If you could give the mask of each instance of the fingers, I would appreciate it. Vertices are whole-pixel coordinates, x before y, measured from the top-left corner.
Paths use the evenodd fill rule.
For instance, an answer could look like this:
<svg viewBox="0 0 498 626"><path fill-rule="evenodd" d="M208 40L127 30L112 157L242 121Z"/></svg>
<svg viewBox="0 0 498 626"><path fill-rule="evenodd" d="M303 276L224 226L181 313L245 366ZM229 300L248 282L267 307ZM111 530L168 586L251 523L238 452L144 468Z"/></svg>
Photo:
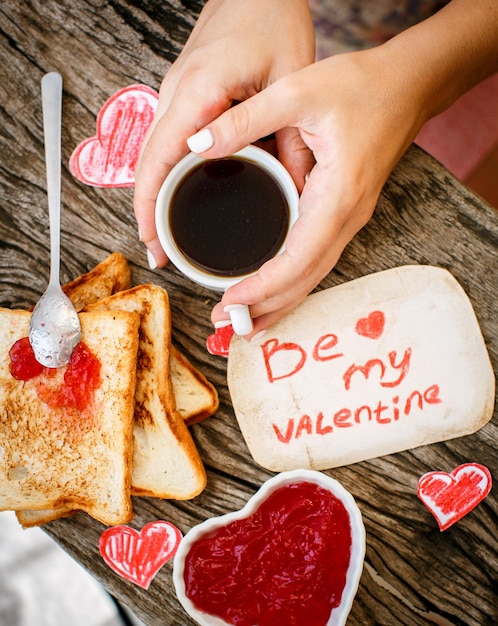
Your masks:
<svg viewBox="0 0 498 626"><path fill-rule="evenodd" d="M167 262L167 258L158 240L155 223L155 206L160 187L166 176L175 163L175 152L178 160L187 152L186 148L177 147L176 152L170 149L168 153L162 149L158 139L163 131L162 129L165 124L165 117L161 117L157 123L154 131L150 136L143 149L139 165L137 169L135 180L134 207L141 240L145 243L149 252L149 266L161 267Z"/></svg>
<svg viewBox="0 0 498 626"><path fill-rule="evenodd" d="M168 261L158 239L155 225L155 206L160 187L173 166L188 153L186 138L196 132L198 128L218 115L230 105L225 95L217 91L211 93L210 100L198 96L204 91L202 83L198 83L190 88L188 98L182 85L177 86L175 96L171 98L169 92L162 97L154 122L143 145L140 159L135 176L134 208L141 239L145 244L149 252L149 264L153 267L161 267Z"/></svg>
<svg viewBox="0 0 498 626"><path fill-rule="evenodd" d="M225 31L225 37L211 39L196 47L191 36L183 52L168 73L161 87L158 110L141 152L141 156L135 175L134 208L141 237L152 256L152 265L159 267L166 263L167 259L159 243L155 226L155 204L162 183L174 165L190 150L209 158L229 155L267 135L286 127L293 116L292 104L295 100L292 93L285 94L287 82L274 88L278 82L264 90L260 97L246 98L268 84L269 74L276 73L273 52L255 50L253 45L242 46L237 55L227 57L223 42L227 36ZM297 158L290 162L290 170L298 188L302 188L304 174ZM282 158L291 153L290 144L297 145L297 131L293 131L294 140L282 139L280 151ZM216 65L206 65L206 50L214 48L214 59L224 54ZM303 66L305 60L291 56L292 61L286 71ZM245 81L241 81L241 66L247 68ZM202 41L203 29L197 25L198 36ZM239 100L243 103L232 108L233 100ZM282 54L286 60L290 55ZM228 43L234 38L230 35Z"/></svg>
<svg viewBox="0 0 498 626"><path fill-rule="evenodd" d="M255 275L244 280L227 290L221 301L212 311L213 323L229 318L224 309L227 305L237 303L249 305L254 327L249 339L259 332L268 328L300 303L335 265L344 248L357 231L367 222L375 204L375 199L358 198L355 192L331 184L332 178L328 169L315 166L301 196L300 215L290 234L285 252L265 264ZM357 211L352 216L350 207L356 207Z"/></svg>
<svg viewBox="0 0 498 626"><path fill-rule="evenodd" d="M289 172L300 194L303 189L305 181L315 164L313 153L303 139L299 130L303 115L303 107L300 103L300 95L303 90L298 71L282 78L257 94L230 108L187 140L188 147L193 152L207 158L218 158L228 156L252 143L258 143L260 139L275 134L276 140L277 157Z"/></svg>
<svg viewBox="0 0 498 626"><path fill-rule="evenodd" d="M287 80L281 79L255 95L230 108L187 140L190 150L207 158L217 158L227 156L264 137L291 125L291 121L295 115L292 97L285 95Z"/></svg>

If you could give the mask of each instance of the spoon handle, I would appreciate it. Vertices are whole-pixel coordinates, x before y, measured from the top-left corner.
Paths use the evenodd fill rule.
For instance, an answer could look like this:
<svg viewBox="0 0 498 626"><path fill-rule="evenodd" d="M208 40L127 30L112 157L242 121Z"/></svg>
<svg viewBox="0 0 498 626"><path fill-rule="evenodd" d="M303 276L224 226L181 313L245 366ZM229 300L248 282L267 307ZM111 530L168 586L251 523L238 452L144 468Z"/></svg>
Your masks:
<svg viewBox="0 0 498 626"><path fill-rule="evenodd" d="M61 135L62 113L62 76L54 71L43 76L41 83L45 151L49 216L51 249L50 284L60 284L60 226L61 204Z"/></svg>

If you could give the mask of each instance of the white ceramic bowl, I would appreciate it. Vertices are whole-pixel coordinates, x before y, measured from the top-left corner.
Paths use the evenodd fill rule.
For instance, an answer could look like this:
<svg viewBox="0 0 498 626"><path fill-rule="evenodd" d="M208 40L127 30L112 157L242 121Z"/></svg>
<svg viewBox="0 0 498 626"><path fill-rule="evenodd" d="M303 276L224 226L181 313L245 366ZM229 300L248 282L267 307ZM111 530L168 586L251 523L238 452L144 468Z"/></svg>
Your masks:
<svg viewBox="0 0 498 626"><path fill-rule="evenodd" d="M267 481L262 486L240 511L232 512L222 516L209 519L192 528L183 538L174 559L173 578L178 599L188 614L202 626L227 626L228 622L218 617L199 610L187 596L184 582L185 560L193 545L200 539L235 520L244 519L252 515L273 492L292 483L305 482L315 483L329 491L341 501L349 515L351 531L351 548L350 559L340 605L332 610L327 626L343 626L348 616L357 590L362 571L365 551L365 532L361 514L351 494L340 485L340 483L321 472L310 470L299 469L280 473ZM251 581L247 581L248 587Z"/></svg>

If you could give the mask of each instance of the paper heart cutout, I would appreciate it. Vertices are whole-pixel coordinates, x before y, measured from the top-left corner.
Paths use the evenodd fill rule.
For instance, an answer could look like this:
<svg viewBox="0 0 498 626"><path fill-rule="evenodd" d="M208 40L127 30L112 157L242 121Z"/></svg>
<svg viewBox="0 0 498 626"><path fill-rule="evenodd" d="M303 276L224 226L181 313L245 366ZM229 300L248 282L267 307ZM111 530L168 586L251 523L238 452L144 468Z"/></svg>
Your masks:
<svg viewBox="0 0 498 626"><path fill-rule="evenodd" d="M215 333L207 337L206 344L207 350L211 355L228 357L230 342L234 332L233 328L231 324L228 324L224 326L216 328Z"/></svg>
<svg viewBox="0 0 498 626"><path fill-rule="evenodd" d="M350 611L361 574L365 550L365 532L360 512L352 496L335 480L320 472L309 470L295 470L281 473L266 481L241 510L207 520L191 529L184 538L174 559L173 579L178 598L187 612L201 625L242 623L247 624L321 623L331 626L343 626Z"/></svg>
<svg viewBox="0 0 498 626"><path fill-rule="evenodd" d="M175 555L182 538L180 530L167 521L159 520L146 524L140 532L125 525L110 527L103 532L100 538L99 547L101 555L108 566L121 576L142 588L147 589L160 568Z"/></svg>
<svg viewBox="0 0 498 626"><path fill-rule="evenodd" d="M129 187L134 185L134 176L141 146L154 117L158 100L158 93L146 85L132 85L118 91L104 104L97 117L96 126L96 135L86 139L74 150L69 163L70 171L77 179L86 184L99 187Z"/></svg>
<svg viewBox="0 0 498 626"><path fill-rule="evenodd" d="M370 313L367 317L359 319L355 327L355 331L362 336L373 339L378 339L383 333L385 322L385 314L381 311L377 310Z"/></svg>
<svg viewBox="0 0 498 626"><path fill-rule="evenodd" d="M466 463L456 468L450 473L435 471L424 474L418 481L418 496L433 515L437 522L441 531L445 530L463 517L479 504L488 494L492 485L492 480L490 472L485 466L475 463Z"/></svg>

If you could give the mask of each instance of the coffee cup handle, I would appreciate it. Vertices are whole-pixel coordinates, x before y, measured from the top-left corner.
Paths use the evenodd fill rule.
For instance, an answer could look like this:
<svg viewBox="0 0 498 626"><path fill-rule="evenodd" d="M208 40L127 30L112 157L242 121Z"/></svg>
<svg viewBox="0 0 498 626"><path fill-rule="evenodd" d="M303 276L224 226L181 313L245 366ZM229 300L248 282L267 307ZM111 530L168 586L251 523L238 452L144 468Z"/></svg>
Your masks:
<svg viewBox="0 0 498 626"><path fill-rule="evenodd" d="M244 336L253 331L253 322L247 305L237 304L227 305L224 310L229 313L233 329L235 334Z"/></svg>

